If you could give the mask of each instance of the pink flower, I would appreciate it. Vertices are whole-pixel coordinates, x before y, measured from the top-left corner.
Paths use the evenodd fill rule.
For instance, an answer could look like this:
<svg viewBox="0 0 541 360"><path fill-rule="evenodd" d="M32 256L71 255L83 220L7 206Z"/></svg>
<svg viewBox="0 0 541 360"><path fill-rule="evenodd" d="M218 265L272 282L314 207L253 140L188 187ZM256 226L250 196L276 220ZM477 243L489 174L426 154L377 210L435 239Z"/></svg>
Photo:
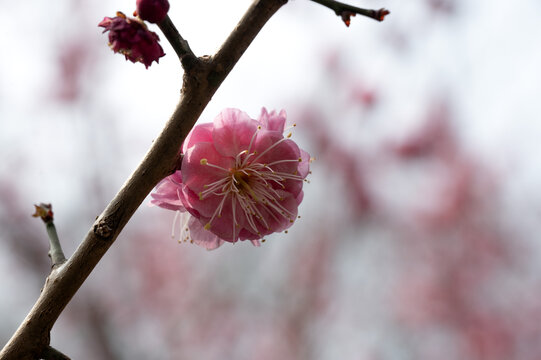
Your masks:
<svg viewBox="0 0 541 360"><path fill-rule="evenodd" d="M138 16L142 19L149 22L154 23L160 23L166 16L170 6L168 0L136 0L136 11Z"/></svg>
<svg viewBox="0 0 541 360"><path fill-rule="evenodd" d="M250 240L256 247L263 236L288 229L297 217L298 207L303 198L303 182L309 171L309 154L298 147L296 143L283 135L286 118L285 112L276 113L263 110L258 120L251 119L247 114L237 109L225 109L215 118L214 122L195 126L182 145L183 158L181 169L161 181L152 195L152 203L164 208L191 214L183 228L188 230L186 238L208 249L216 248L226 241Z"/></svg>
<svg viewBox="0 0 541 360"><path fill-rule="evenodd" d="M165 55L162 48L158 43L159 39L157 34L148 30L145 24L138 19L126 17L123 13L117 11L117 16L113 18L106 17L97 25L105 28L104 32L109 31L109 45L114 52L123 54L127 60L134 62L140 62L144 64L147 69L153 61L159 62L159 58Z"/></svg>

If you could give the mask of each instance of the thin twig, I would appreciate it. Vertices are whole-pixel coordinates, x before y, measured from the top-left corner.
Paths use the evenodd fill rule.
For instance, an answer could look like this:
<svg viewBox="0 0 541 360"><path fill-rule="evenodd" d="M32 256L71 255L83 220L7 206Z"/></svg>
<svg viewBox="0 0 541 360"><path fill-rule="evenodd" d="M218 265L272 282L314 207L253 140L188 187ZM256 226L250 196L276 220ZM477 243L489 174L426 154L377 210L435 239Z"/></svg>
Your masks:
<svg viewBox="0 0 541 360"><path fill-rule="evenodd" d="M188 43L180 34L171 20L167 14L166 16L158 25L160 29L173 48L180 60L182 64L185 69L191 67L198 60L197 58L191 49Z"/></svg>
<svg viewBox="0 0 541 360"><path fill-rule="evenodd" d="M46 228L49 239L50 247L48 255L51 259L52 263L52 268L54 269L66 262L66 259L63 252L58 236L54 223L54 216L51 204L40 203L39 205L34 205L36 212L32 215L35 217L40 217L45 224L46 224Z"/></svg>
<svg viewBox="0 0 541 360"><path fill-rule="evenodd" d="M382 8L378 10L366 9L361 8L350 5L336 1L332 0L310 0L327 7L334 11L336 15L341 16L346 25L349 26L349 20L350 16L355 16L355 14L359 14L370 18L379 21L383 21L386 15L391 13L387 10Z"/></svg>
<svg viewBox="0 0 541 360"><path fill-rule="evenodd" d="M66 262L66 259L63 252L57 233L54 223L52 221L46 224L46 229L49 237L50 243L50 249L48 254L51 259L52 263L52 267L55 268L61 265Z"/></svg>

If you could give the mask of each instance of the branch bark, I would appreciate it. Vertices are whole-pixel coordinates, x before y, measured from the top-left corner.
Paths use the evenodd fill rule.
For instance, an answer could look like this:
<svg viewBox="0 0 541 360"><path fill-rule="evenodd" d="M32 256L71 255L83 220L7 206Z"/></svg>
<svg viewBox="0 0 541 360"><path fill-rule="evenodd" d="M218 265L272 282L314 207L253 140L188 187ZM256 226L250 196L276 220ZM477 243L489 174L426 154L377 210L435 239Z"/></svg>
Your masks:
<svg viewBox="0 0 541 360"><path fill-rule="evenodd" d="M49 349L50 331L63 310L120 233L133 214L148 194L160 180L174 171L177 166L181 144L218 88L264 25L279 8L288 2L286 0L255 0L215 56L210 58L200 58L185 70L182 89L182 96L173 114L139 166L125 183L103 212L98 217L85 238L71 257L61 266L53 270L47 279L41 294L34 306L15 333L0 353L0 359L33 360L39 358Z"/></svg>
<svg viewBox="0 0 541 360"><path fill-rule="evenodd" d="M391 13L387 10L382 8L378 10L366 9L361 8L357 7L337 1L333 0L310 0L324 6L334 11L336 15L341 16L346 25L349 26L349 20L350 16L355 16L355 14L359 14L370 18L379 21L383 21L385 17Z"/></svg>

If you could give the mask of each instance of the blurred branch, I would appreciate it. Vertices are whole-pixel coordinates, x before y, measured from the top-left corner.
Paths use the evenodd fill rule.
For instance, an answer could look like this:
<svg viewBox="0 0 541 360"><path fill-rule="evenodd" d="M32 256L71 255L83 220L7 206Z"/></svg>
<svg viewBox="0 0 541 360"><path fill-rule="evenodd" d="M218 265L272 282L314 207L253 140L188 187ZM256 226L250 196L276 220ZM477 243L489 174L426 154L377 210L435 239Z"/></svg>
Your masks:
<svg viewBox="0 0 541 360"><path fill-rule="evenodd" d="M332 0L310 0L322 5L334 11L336 15L340 16L346 25L349 26L350 22L350 17L359 14L373 19L379 21L383 21L386 15L391 13L387 10L382 8L378 10L365 9L357 7L336 1Z"/></svg>
<svg viewBox="0 0 541 360"><path fill-rule="evenodd" d="M163 21L157 25L160 29L167 39L175 51L185 69L193 66L198 60L191 49L188 43L180 34L171 20L167 14Z"/></svg>
<svg viewBox="0 0 541 360"><path fill-rule="evenodd" d="M62 311L118 236L137 208L156 184L175 169L178 164L179 152L183 141L216 91L245 51L268 20L288 0L255 0L215 56L210 58L201 58L191 67L185 68L182 90L182 96L173 114L141 163L101 214L97 218L93 226L75 252L64 264L51 272L35 305L12 337L0 353L0 359L37 359L49 347L50 331Z"/></svg>

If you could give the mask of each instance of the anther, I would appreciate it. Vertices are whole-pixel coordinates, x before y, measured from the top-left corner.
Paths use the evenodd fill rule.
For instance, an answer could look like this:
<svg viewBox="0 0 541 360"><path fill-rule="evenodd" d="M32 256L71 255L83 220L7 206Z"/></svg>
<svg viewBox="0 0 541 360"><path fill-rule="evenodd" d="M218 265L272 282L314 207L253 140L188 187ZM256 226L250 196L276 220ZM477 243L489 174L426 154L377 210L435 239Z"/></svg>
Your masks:
<svg viewBox="0 0 541 360"><path fill-rule="evenodd" d="M202 158L200 161L201 166L202 165L206 165L208 164L208 160L206 158Z"/></svg>

